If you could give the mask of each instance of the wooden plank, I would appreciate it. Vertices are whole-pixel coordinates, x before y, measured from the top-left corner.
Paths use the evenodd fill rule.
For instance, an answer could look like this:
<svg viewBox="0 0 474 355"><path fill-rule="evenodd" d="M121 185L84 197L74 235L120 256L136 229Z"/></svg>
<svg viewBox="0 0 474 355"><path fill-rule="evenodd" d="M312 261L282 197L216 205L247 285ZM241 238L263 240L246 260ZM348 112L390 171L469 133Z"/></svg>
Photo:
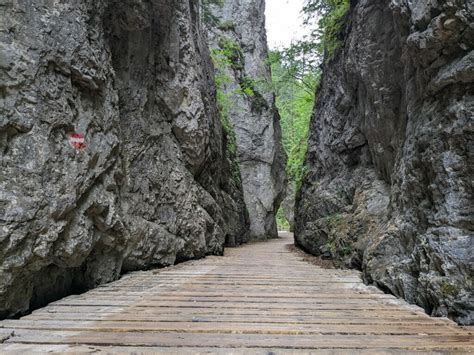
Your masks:
<svg viewBox="0 0 474 355"><path fill-rule="evenodd" d="M306 279L294 278L286 278L272 277L271 274L259 277L251 276L244 277L218 276L203 275L201 276L188 276L182 275L176 276L168 274L164 276L160 274L159 281L155 280L150 280L152 285L158 284L164 281L178 281L183 280L197 282L202 282L219 283L224 282L235 283L235 282L252 284L256 283L259 284L264 283L265 285L270 284L274 284L283 285L287 284L296 285L304 285L316 283L325 283L329 282L342 283L357 283L361 281L359 277L350 278L346 277L311 278ZM143 278L143 281L147 280L150 278Z"/></svg>
<svg viewBox="0 0 474 355"><path fill-rule="evenodd" d="M415 334L444 335L467 334L463 330L454 328L444 324L424 324L423 328L408 323L404 324L385 324L376 326L370 325L353 325L344 323L336 324L281 324L256 322L248 323L226 322L224 317L224 321L219 323L207 322L165 322L139 321L133 322L125 320L117 321L106 320L99 322L90 321L38 320L4 321L0 323L0 328L30 329L64 331L78 331L121 332L146 332L153 331L193 333L217 333L240 334L320 334L324 335L331 334L358 334L362 335L381 334L392 335Z"/></svg>
<svg viewBox="0 0 474 355"><path fill-rule="evenodd" d="M315 316L324 311L342 315L355 314L360 315L369 313L373 314L388 315L386 314L399 315L407 314L408 310L400 309L396 307L390 308L383 307L375 308L365 307L361 305L357 308L332 305L323 305L319 307L304 308L266 307L220 307L197 306L192 303L186 303L185 305L177 306L171 306L135 305L126 307L103 304L104 305L79 305L75 306L71 305L52 305L48 306L47 312L111 312L159 314L180 314L184 313L205 314L219 314L223 315L228 314L248 314L252 315L259 314L291 315L295 316L308 315ZM415 315L420 314L419 312L411 312Z"/></svg>
<svg viewBox="0 0 474 355"><path fill-rule="evenodd" d="M220 334L209 333L203 334L155 332L122 332L116 333L112 332L82 331L51 331L33 330L35 331L17 329L13 338L8 339L6 343L74 344L109 345L131 346L194 347L291 347L297 349L334 349L357 348L366 349L383 347L387 349L416 349L431 350L442 349L451 350L462 349L473 351L472 338L468 335L457 335L443 336L441 345L439 336L425 335L366 335L362 336L354 335L292 335Z"/></svg>
<svg viewBox="0 0 474 355"><path fill-rule="evenodd" d="M296 316L259 315L255 318L242 315L209 315L201 316L185 314L156 315L129 313L53 313L44 312L42 313L37 313L21 318L24 320L49 320L102 321L106 320L127 321L177 322L219 322L254 323L301 324L366 324L370 325L387 324L401 325L406 324L414 325L422 327L425 324L453 324L446 320L435 320L425 317L405 315L379 317L359 315L353 315L327 314L323 313L316 316L310 315L294 317Z"/></svg>
<svg viewBox="0 0 474 355"><path fill-rule="evenodd" d="M165 354L186 355L190 354L239 355L246 355L250 354L259 355L267 355L271 354L286 355L302 354L309 355L334 355L335 351L332 349L303 350L282 348L227 348L205 347L181 347L177 348L163 347L144 347L122 346L102 346L63 344L60 345L54 344L48 345L41 345L41 351L56 354L61 353L95 353L118 354ZM345 354L349 355L356 354L385 355L404 354L408 353L403 350L390 350L375 347L370 349L350 348L341 349L337 350L337 354ZM22 354L31 353L32 349L30 344L6 344L2 350L7 354ZM410 354L428 354L433 355L432 351L410 349ZM454 351L450 351L449 354L464 354L464 352Z"/></svg>
<svg viewBox="0 0 474 355"><path fill-rule="evenodd" d="M393 296L388 294L377 294L365 292L348 291L335 293L327 292L323 292L315 294L310 292L301 292L297 289L295 292L279 293L262 293L249 291L244 293L240 293L232 291L194 291L178 290L170 292L164 289L159 289L140 291L131 291L126 290L118 291L111 290L107 291L98 291L94 290L82 295L70 296L67 298L78 297L82 298L90 296L97 297L106 297L110 296L127 297L149 296L172 297L217 297L224 298L228 297L255 298L280 298L303 299L332 298L357 299L397 299Z"/></svg>
<svg viewBox="0 0 474 355"><path fill-rule="evenodd" d="M338 299L331 300L325 299L317 299L310 302L290 302L286 301L276 302L268 302L264 299L258 300L249 300L244 298L238 301L229 302L225 300L175 300L169 301L158 298L147 298L145 299L131 299L125 300L103 299L68 299L53 303L52 305L71 306L100 306L117 307L134 305L136 307L182 307L205 308L243 308L250 309L254 308L277 309L300 309L304 310L321 309L356 309L373 310L398 308L398 304L393 304L376 300L364 300L363 302L350 300Z"/></svg>
<svg viewBox="0 0 474 355"><path fill-rule="evenodd" d="M198 319L211 320L215 321L219 319L245 319L252 321L255 319L266 319L273 320L284 319L289 322L301 322L310 321L318 323L323 322L342 322L346 320L349 322L378 322L382 321L389 322L394 321L416 322L453 323L447 320L432 320L424 316L406 314L402 312L394 313L362 314L351 312L346 312L342 313L329 311L325 311L309 314L302 313L296 314L289 312L282 313L266 312L251 312L247 311L226 313L226 312L211 311L204 309L197 311L187 312L189 311L176 310L165 312L134 312L133 310L129 312L120 311L110 312L110 310L94 312L80 312L66 309L62 312L53 313L48 311L40 313L36 313L24 318L33 319L60 319L69 315L81 314L85 317L87 316L96 317L103 314L112 319L146 320L151 318L160 319L182 319L189 320Z"/></svg>
<svg viewBox="0 0 474 355"><path fill-rule="evenodd" d="M267 297L240 295L242 296L233 296L229 295L225 296L221 294L209 295L162 295L155 293L138 295L98 295L94 294L94 300L107 301L137 301L137 299L145 299L151 301L173 302L177 301L184 302L211 302L234 303L240 303L244 302L251 303L284 303L301 304L326 303L342 303L349 304L354 303L358 304L362 302L369 304L381 304L379 303L394 301L391 297L382 298L366 296L364 297L352 297L349 295L344 296L338 295L331 296L295 297L288 295L285 297ZM81 296L73 298L68 298L68 300L73 301L85 300L89 299L91 295Z"/></svg>
<svg viewBox="0 0 474 355"><path fill-rule="evenodd" d="M149 353L161 352L181 354L192 353L278 353L330 353L334 351L348 353L384 353L421 351L464 352L473 351L471 328L463 328L446 319L434 319L427 316L419 307L415 307L362 283L359 272L320 268L302 261L301 257L287 251L285 238L260 244L252 244L226 252L226 257L212 257L160 270L131 273L116 282L102 286L85 294L67 297L21 319L0 322L0 334L6 334L0 348L0 353L11 352L27 353L41 351L64 352L84 352L101 351L117 353Z"/></svg>

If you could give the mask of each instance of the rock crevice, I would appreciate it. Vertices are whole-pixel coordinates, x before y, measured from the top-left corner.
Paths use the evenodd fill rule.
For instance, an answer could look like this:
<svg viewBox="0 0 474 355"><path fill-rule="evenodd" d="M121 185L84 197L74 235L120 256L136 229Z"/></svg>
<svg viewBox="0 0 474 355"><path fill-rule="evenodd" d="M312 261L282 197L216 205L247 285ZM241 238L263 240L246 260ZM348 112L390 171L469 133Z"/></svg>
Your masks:
<svg viewBox="0 0 474 355"><path fill-rule="evenodd" d="M240 166L245 201L250 217L250 238L255 239L274 238L278 236L275 216L286 191L286 154L281 142L281 130L273 92L270 88L271 81L265 25L265 0L252 1L226 0L220 5L216 5L211 8L215 21L206 25L211 50L225 57L225 64L223 68L219 68L224 78L221 90L228 98L229 104L228 110L229 118L235 132L237 147L237 160Z"/></svg>

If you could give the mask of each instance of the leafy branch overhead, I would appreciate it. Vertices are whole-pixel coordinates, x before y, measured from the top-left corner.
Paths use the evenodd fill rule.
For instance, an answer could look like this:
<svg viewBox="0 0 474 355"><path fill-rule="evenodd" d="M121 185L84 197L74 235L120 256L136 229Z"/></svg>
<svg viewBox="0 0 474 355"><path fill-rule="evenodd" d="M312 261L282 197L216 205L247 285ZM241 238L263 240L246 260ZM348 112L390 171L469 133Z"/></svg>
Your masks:
<svg viewBox="0 0 474 355"><path fill-rule="evenodd" d="M332 59L336 51L342 44L341 32L343 24L350 7L349 0L306 0L302 12L304 20L304 24L308 30L309 34L302 39L294 42L288 47L279 51L283 64L293 70L298 69L293 73L300 81L304 75L308 73L317 71L324 58L328 60Z"/></svg>
<svg viewBox="0 0 474 355"><path fill-rule="evenodd" d="M319 52L324 54L327 59L331 59L334 55L335 51L342 45L341 31L343 23L350 8L349 0L306 0L305 5L302 10L304 17L304 23L312 28L310 39L318 44Z"/></svg>

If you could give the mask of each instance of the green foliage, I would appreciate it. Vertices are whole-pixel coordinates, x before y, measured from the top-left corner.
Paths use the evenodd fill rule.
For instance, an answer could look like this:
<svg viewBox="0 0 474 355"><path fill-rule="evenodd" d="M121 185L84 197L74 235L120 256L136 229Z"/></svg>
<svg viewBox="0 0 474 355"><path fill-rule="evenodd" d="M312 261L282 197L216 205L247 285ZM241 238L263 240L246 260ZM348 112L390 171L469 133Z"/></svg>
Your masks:
<svg viewBox="0 0 474 355"><path fill-rule="evenodd" d="M441 289L442 293L445 297L456 297L459 293L459 287L456 286L446 281L442 281L441 285Z"/></svg>
<svg viewBox="0 0 474 355"><path fill-rule="evenodd" d="M292 73L301 80L303 76L309 73L315 73L325 57L328 60L332 59L336 51L342 45L341 34L341 29L347 14L350 8L349 0L305 0L305 4L302 10L305 26L310 29L310 34L301 40L292 43L289 47L282 49L279 53L282 59L282 63L296 71Z"/></svg>
<svg viewBox="0 0 474 355"><path fill-rule="evenodd" d="M332 241L328 241L325 245L325 249L330 251L331 255L334 256L336 255L337 249L337 248L335 244L334 240L330 240Z"/></svg>
<svg viewBox="0 0 474 355"><path fill-rule="evenodd" d="M226 58L228 65L234 70L239 70L243 69L243 62L244 62L242 50L239 44L233 40L227 37L221 37L219 41L219 50L221 55Z"/></svg>
<svg viewBox="0 0 474 355"><path fill-rule="evenodd" d="M276 60L280 61L281 65L288 71L288 75L290 75L295 79L302 81L305 76L310 73L315 73L319 71L319 66L322 60L322 52L320 49L320 44L314 39L309 39L293 42L290 46L279 51L271 52L269 60L271 64Z"/></svg>
<svg viewBox="0 0 474 355"><path fill-rule="evenodd" d="M221 121L225 135L226 143L227 155L231 162L231 170L232 178L237 185L241 185L241 180L240 167L238 163L236 158L237 152L237 141L236 136L233 125L230 121L229 115L229 111L231 103L228 96L221 89L217 89L217 98Z"/></svg>
<svg viewBox="0 0 474 355"><path fill-rule="evenodd" d="M352 239L348 231L350 228L349 222L347 218L344 214L338 213L326 216L322 219L326 224L329 230L327 230L328 237L328 241L325 247L330 251L333 258L343 258L351 255L355 252Z"/></svg>
<svg viewBox="0 0 474 355"><path fill-rule="evenodd" d="M319 53L324 53L327 60L329 60L333 57L336 50L341 44L340 33L343 22L350 8L349 0L306 0L305 5L303 8L303 13L305 17L305 24L311 26L315 27L311 34L310 42L315 43Z"/></svg>
<svg viewBox="0 0 474 355"><path fill-rule="evenodd" d="M260 82L248 76L243 76L239 78L240 93L246 96L250 101L253 110L260 112L264 108L268 108L268 103L257 88Z"/></svg>
<svg viewBox="0 0 474 355"><path fill-rule="evenodd" d="M307 146L309 130L309 124L315 100L315 92L320 80L319 71L302 74L301 78L294 74L299 71L302 73L301 68L295 68L297 64L286 62L279 53L271 52L270 59L272 67L272 73L273 89L276 94L276 104L281 117L280 124L282 128L282 136L283 144L288 156L287 169L287 174L290 182L294 184L298 191L303 177L305 173L304 162Z"/></svg>
<svg viewBox="0 0 474 355"><path fill-rule="evenodd" d="M229 20L225 21L221 21L218 25L218 28L223 31L227 31L234 30L235 28L235 24L233 21Z"/></svg>
<svg viewBox="0 0 474 355"><path fill-rule="evenodd" d="M232 65L227 53L220 49L215 49L211 51L211 56L215 69L215 74L214 78L216 86L216 90L217 102L222 125L227 138L227 148L231 157L235 157L237 148L236 137L233 126L230 120L230 109L232 104L230 99L230 95L225 92L225 85L231 82L230 76L226 73L226 69Z"/></svg>
<svg viewBox="0 0 474 355"><path fill-rule="evenodd" d="M340 251L339 252L343 257L351 255L354 251L351 245L347 245L347 246L342 247Z"/></svg>
<svg viewBox="0 0 474 355"><path fill-rule="evenodd" d="M230 159L232 163L231 170L233 181L238 185L242 184L241 183L240 167L236 159L237 149L237 141L236 136L233 125L230 120L230 116L229 111L230 111L231 103L229 96L222 90L224 89L217 87L217 99L218 107L220 114L221 121L225 135L226 140L226 144L227 154Z"/></svg>
<svg viewBox="0 0 474 355"><path fill-rule="evenodd" d="M221 122L225 133L227 137L227 148L231 156L235 156L237 149L236 137L234 129L232 124L230 121L229 111L231 106L231 102L228 96L221 88L217 88L217 99L218 107L220 114Z"/></svg>
<svg viewBox="0 0 474 355"><path fill-rule="evenodd" d="M302 10L305 20L304 24L310 28L311 34L302 40L292 43L289 47L270 53L268 61L272 68L272 88L276 95L276 104L281 117L282 136L283 144L288 156L287 171L289 182L294 184L296 191L300 189L302 180L307 172L304 164L307 148L309 132L309 125L314 106L316 90L320 82L321 73L320 69L323 58L330 60L341 45L341 31L344 20L350 8L349 0L305 0L305 5ZM333 254L339 249L344 256L352 253L351 247L346 245L339 245L337 249L334 242L327 246ZM333 216L329 223L334 227L343 222L338 216ZM283 214L279 211L276 218L279 224L284 225Z"/></svg>
<svg viewBox="0 0 474 355"><path fill-rule="evenodd" d="M267 103L257 88L258 84L257 80L245 75L240 75L244 66L244 58L242 50L239 44L230 38L224 36L219 39L219 48L212 50L211 55L217 70L216 81L217 86L219 87L221 83L228 83L232 81L231 78L225 75L225 69L228 68L233 70L238 78L239 89L231 94L245 95L248 99L249 97L253 109L257 111L264 107L267 107Z"/></svg>
<svg viewBox="0 0 474 355"><path fill-rule="evenodd" d="M247 95L249 97L253 97L256 95L255 86L255 81L251 78L247 76L243 76L240 81L240 86L242 90L243 94Z"/></svg>
<svg viewBox="0 0 474 355"><path fill-rule="evenodd" d="M330 251L331 254L334 259L338 256L340 257L344 257L348 256L352 254L354 250L353 249L350 245L344 245L339 242L335 240L330 240L325 244L325 248Z"/></svg>
<svg viewBox="0 0 474 355"><path fill-rule="evenodd" d="M278 230L283 231L290 231L290 226L288 221L285 216L282 208L280 207L277 213L276 218L278 229Z"/></svg>
<svg viewBox="0 0 474 355"><path fill-rule="evenodd" d="M349 0L305 0L305 4L302 10L305 20L305 25L312 29L311 35L302 40L295 42L287 48L270 53L269 60L272 67L272 85L276 95L276 104L280 112L283 142L286 151L288 155L287 172L290 182L293 182L298 192L305 173L304 160L306 154L310 120L315 102L315 93L320 81L320 65L324 57L330 60L341 43L340 35L343 22L350 7Z"/></svg>
<svg viewBox="0 0 474 355"><path fill-rule="evenodd" d="M215 83L217 88L223 88L226 84L231 82L231 78L226 72L226 68L231 66L232 63L229 60L223 53L222 50L216 49L211 50L211 58L213 62L215 69Z"/></svg>

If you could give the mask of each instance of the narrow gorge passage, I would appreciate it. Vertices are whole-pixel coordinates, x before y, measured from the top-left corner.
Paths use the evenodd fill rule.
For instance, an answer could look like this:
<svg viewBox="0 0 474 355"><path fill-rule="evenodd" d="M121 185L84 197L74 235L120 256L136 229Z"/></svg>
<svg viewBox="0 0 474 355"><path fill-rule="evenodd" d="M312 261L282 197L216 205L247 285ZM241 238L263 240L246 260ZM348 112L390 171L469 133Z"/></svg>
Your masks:
<svg viewBox="0 0 474 355"><path fill-rule="evenodd" d="M88 352L257 353L332 352L405 353L409 351L473 352L474 313L474 27L474 1L379 0L1 0L0 9L0 352Z"/></svg>
<svg viewBox="0 0 474 355"><path fill-rule="evenodd" d="M473 350L472 333L445 319L429 318L423 310L362 283L359 272L348 270L324 269L303 260L303 256L291 250L292 237L291 233L281 233L278 239L227 249L225 257L211 257L158 270L132 273L115 282L103 286L79 296L69 296L18 320L7 320L0 323L0 334L4 340L0 348L0 353L12 351L24 353L49 351L58 352L84 352L105 351L111 353L151 353L155 352L190 353L249 353L278 354L312 350L338 350L365 352L406 351L410 350L467 352Z"/></svg>

